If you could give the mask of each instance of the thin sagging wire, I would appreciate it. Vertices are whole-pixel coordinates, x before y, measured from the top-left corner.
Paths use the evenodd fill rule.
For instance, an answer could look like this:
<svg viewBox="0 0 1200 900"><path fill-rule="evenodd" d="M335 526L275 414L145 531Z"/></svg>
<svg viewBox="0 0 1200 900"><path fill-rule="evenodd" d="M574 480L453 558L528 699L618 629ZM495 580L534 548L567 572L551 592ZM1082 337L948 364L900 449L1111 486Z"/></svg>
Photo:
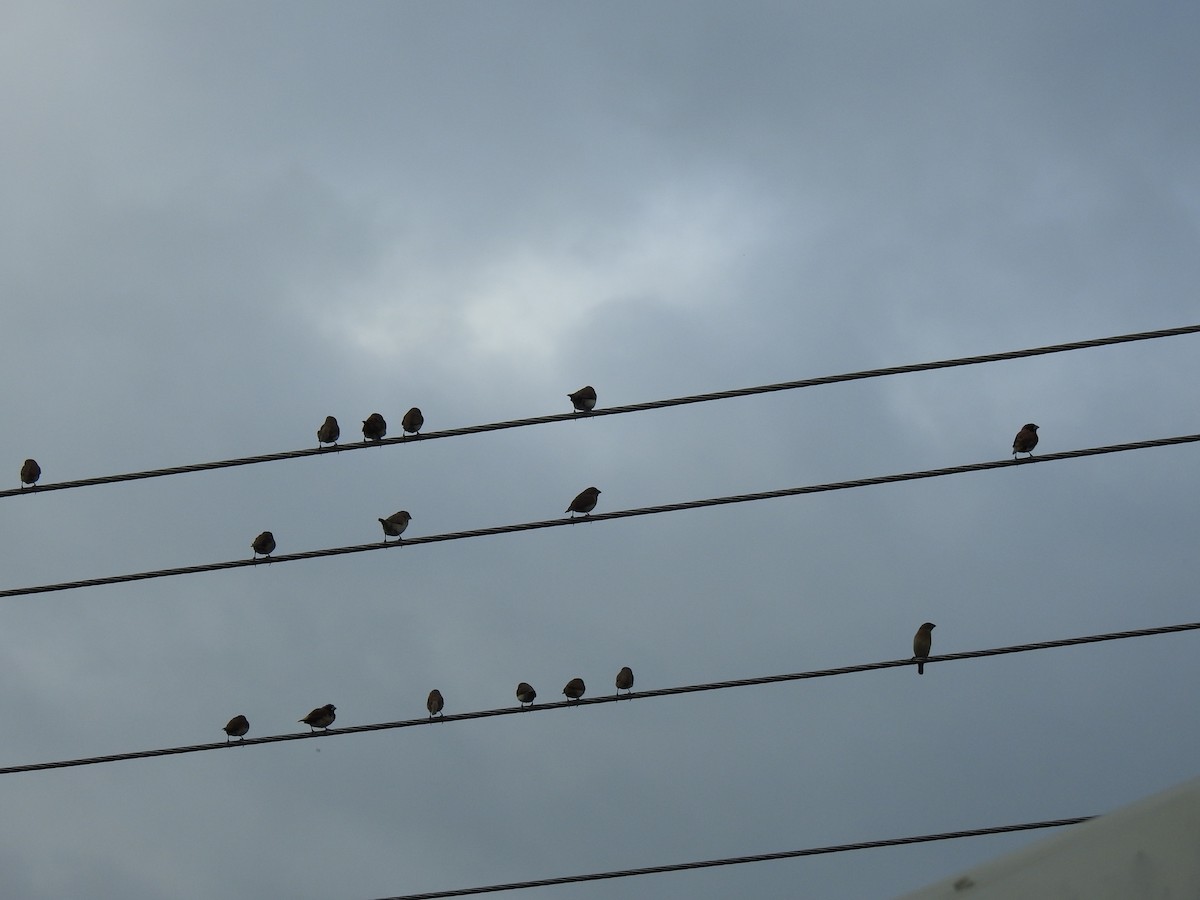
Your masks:
<svg viewBox="0 0 1200 900"><path fill-rule="evenodd" d="M521 890L533 888L725 866L915 844L1068 826L1091 820L1092 816L1069 818L956 831L761 854L577 875L452 890L409 894L385 898L380 900L435 900L479 894Z"/></svg>
<svg viewBox="0 0 1200 900"><path fill-rule="evenodd" d="M980 364L1195 333L1200 332L1200 324L1167 329L1130 334L975 356L888 367L759 386L597 409L587 413L565 413L476 425L416 435L409 435L323 447L278 452L261 455L37 485L32 487L0 490L0 498L28 495L54 491L256 464L363 449L367 447L412 443L522 427L629 413L874 378Z"/></svg>
<svg viewBox="0 0 1200 900"><path fill-rule="evenodd" d="M217 742L66 760L18 765L0 768L0 775L65 768L212 750L240 748L258 745L423 726L434 726L455 722L589 706L743 687L799 681L917 665L914 659L889 660L824 669L614 694L526 706L509 707L397 721L241 739L233 742ZM1126 631L1097 634L933 656L923 662L926 667L940 663L1135 638L1200 630L1200 622L1194 622Z"/></svg>
<svg viewBox="0 0 1200 900"><path fill-rule="evenodd" d="M0 598L37 594L251 566L274 564L402 547L408 548L449 541L557 527L587 524L661 513L818 493L967 473L1196 442L1200 440L1200 434L1180 436L1068 451L1018 459L1003 459L944 468L872 477L848 481L804 486L587 515L489 527L465 531L407 538L397 541L344 546L254 559L244 559L10 589L0 590Z"/></svg>

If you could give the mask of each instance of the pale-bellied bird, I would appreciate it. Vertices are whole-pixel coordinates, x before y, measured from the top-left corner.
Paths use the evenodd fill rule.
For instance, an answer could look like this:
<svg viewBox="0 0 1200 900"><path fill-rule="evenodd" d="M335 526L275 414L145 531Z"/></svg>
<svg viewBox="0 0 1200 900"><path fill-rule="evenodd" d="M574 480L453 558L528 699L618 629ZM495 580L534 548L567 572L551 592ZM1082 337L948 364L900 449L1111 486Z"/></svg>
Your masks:
<svg viewBox="0 0 1200 900"><path fill-rule="evenodd" d="M595 389L589 385L567 395L571 401L575 411L582 412L587 412L593 410L596 404L597 398L597 394Z"/></svg>
<svg viewBox="0 0 1200 900"><path fill-rule="evenodd" d="M534 688L529 684L525 682L520 682L516 689L516 696L522 706L526 704L533 704L537 696Z"/></svg>
<svg viewBox="0 0 1200 900"><path fill-rule="evenodd" d="M386 518L379 518L385 537L385 543L388 537L393 537L400 538L407 527L412 517L407 511L401 510Z"/></svg>

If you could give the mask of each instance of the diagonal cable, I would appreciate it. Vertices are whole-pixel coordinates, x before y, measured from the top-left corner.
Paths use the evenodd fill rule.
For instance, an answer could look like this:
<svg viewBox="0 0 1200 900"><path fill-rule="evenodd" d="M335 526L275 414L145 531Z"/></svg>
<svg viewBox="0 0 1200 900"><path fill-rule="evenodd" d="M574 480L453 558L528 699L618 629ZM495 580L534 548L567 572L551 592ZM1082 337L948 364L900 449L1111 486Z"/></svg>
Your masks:
<svg viewBox="0 0 1200 900"><path fill-rule="evenodd" d="M1085 816L991 827L951 832L947 832L778 852L602 872L460 889L394 896L380 900L435 900L479 894L520 890L585 882L726 866L906 845L1068 826L1085 822L1094 817Z"/></svg>

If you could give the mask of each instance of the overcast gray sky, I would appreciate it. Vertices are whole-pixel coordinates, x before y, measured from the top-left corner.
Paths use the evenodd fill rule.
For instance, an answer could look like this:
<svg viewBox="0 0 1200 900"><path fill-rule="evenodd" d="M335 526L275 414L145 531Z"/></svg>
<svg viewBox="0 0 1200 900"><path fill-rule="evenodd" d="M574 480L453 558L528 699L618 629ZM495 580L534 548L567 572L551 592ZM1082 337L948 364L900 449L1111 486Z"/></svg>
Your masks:
<svg viewBox="0 0 1200 900"><path fill-rule="evenodd" d="M1179 3L111 3L15 2L0 13L0 267L6 387L0 461L13 487L26 456L41 462L44 483L310 446L329 413L352 441L367 413L423 408L428 431L570 410L566 392L593 383L602 406L1198 323L1200 9ZM508 706L521 679L550 701L578 674L596 696L629 664L642 690L907 657L918 624L935 621L935 654L1197 620L1195 447L1179 446L870 488L0 601L1 766L214 741L234 713L249 716L252 737L294 731L309 708L334 702L341 726L417 717L436 686L449 713ZM1184 634L858 675L3 777L5 896L118 898L375 897L1099 813L1196 775L1198 636ZM585 486L602 488L598 512L1005 458L1021 424L1039 423L1042 453L1197 432L1198 337L1175 339L0 501L5 588L249 557L252 537L270 528L282 554L379 540L378 516L410 510L409 537L552 518ZM1015 835L540 890L541 898L889 897L1039 839Z"/></svg>

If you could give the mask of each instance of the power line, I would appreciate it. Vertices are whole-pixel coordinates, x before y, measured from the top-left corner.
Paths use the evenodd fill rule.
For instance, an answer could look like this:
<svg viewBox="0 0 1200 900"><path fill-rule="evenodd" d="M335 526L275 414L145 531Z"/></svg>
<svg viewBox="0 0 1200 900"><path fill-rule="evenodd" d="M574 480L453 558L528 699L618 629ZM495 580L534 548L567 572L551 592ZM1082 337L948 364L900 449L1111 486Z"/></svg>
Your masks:
<svg viewBox="0 0 1200 900"><path fill-rule="evenodd" d="M0 775L65 768L213 750L241 748L249 746L423 726L435 726L447 723L605 704L735 688L806 680L916 665L912 659L895 659L833 668L681 686L544 703L526 707L510 707L339 728L248 738L233 742L217 742L66 760L19 765L0 768ZM926 665L1095 643L1200 630L1200 622L1188 623L975 650L928 657Z"/></svg>
<svg viewBox="0 0 1200 900"><path fill-rule="evenodd" d="M1003 459L944 468L871 477L849 481L804 486L601 513L575 518L560 518L409 538L393 542L377 542L273 556L268 559L244 559L2 590L0 598L68 590L243 567L288 562L401 547L410 548L421 545L555 527L578 525L661 513L818 493L1034 464L1200 441L1200 434L1194 434L1054 453L1019 459Z"/></svg>
<svg viewBox="0 0 1200 900"><path fill-rule="evenodd" d="M381 900L433 900L479 894L629 877L768 861L956 839L1018 832L1074 825L1090 820L1091 816L1070 818L905 837L762 854L578 875L453 890L404 895L386 898Z"/></svg>
<svg viewBox="0 0 1200 900"><path fill-rule="evenodd" d="M476 425L425 434L409 435L323 447L278 452L261 455L37 485L32 487L0 490L0 498L29 495L45 492L160 477L336 453L385 445L404 444L537 425L660 409L669 407L895 375L980 364L1195 333L1200 332L1200 324L1167 329L1130 334L989 354L867 370L780 383L597 409L584 413L565 413Z"/></svg>

